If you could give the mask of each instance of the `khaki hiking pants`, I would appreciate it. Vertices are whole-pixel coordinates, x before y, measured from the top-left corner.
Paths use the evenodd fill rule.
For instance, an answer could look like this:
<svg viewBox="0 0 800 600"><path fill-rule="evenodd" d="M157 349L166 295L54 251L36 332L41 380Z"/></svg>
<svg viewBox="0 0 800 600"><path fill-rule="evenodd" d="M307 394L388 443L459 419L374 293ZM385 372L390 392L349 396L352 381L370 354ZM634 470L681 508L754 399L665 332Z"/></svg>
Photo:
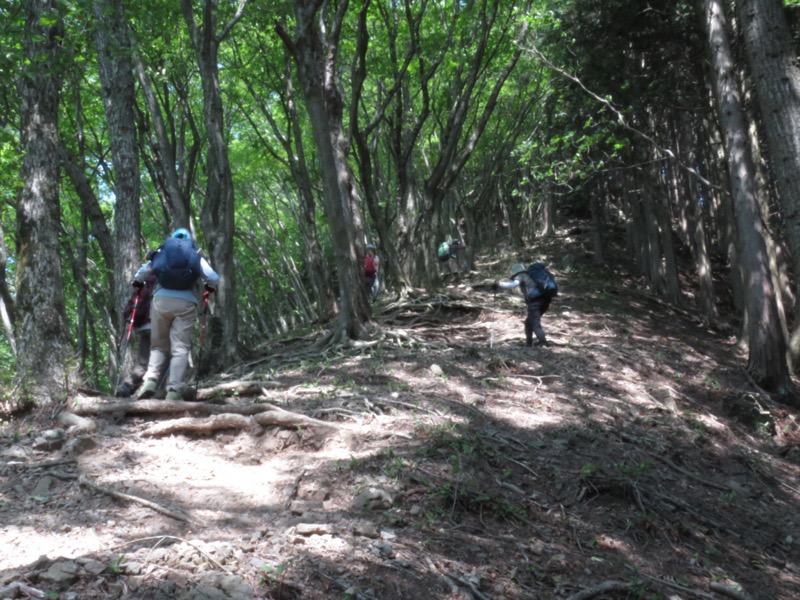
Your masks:
<svg viewBox="0 0 800 600"><path fill-rule="evenodd" d="M185 383L184 379L188 368L197 308L196 303L182 299L154 295L151 306L151 344L149 361L145 379L157 380L170 353L167 389L180 391Z"/></svg>

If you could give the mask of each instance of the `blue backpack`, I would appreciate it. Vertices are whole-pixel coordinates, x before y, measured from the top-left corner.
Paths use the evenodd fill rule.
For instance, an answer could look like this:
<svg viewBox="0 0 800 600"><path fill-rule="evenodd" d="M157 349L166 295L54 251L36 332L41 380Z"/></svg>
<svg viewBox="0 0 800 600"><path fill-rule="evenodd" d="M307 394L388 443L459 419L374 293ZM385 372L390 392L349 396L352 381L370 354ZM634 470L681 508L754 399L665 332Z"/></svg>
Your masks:
<svg viewBox="0 0 800 600"><path fill-rule="evenodd" d="M556 279L542 263L532 263L527 270L527 274L535 284L535 288L531 290L527 290L528 298L531 300L541 297L554 298L558 293L558 285Z"/></svg>
<svg viewBox="0 0 800 600"><path fill-rule="evenodd" d="M160 246L152 260L152 269L158 279L159 284L166 289L179 290L190 290L202 273L201 262L197 247L192 240L170 237Z"/></svg>

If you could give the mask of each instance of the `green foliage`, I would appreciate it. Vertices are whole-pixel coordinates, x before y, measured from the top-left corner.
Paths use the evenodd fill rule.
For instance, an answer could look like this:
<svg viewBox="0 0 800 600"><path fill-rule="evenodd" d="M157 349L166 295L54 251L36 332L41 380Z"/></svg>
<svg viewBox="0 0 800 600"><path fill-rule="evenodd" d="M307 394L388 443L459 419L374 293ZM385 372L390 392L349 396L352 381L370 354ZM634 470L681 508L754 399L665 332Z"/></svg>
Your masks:
<svg viewBox="0 0 800 600"><path fill-rule="evenodd" d="M261 567L263 576L261 581L262 585L274 585L282 583L284 577L294 559L288 559L276 565L265 565Z"/></svg>
<svg viewBox="0 0 800 600"><path fill-rule="evenodd" d="M106 568L109 574L114 575L120 575L122 572L121 565L125 557L124 555L119 555L115 561L109 562Z"/></svg>

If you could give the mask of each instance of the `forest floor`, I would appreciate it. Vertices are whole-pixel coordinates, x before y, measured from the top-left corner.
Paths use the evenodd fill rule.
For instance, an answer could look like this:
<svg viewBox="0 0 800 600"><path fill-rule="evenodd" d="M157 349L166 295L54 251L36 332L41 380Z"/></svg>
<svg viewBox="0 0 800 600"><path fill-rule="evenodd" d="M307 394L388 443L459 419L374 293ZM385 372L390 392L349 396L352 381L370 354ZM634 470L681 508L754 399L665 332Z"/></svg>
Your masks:
<svg viewBox="0 0 800 600"><path fill-rule="evenodd" d="M378 299L374 344L318 351L313 345L322 332L272 342L262 357L213 382L212 398L200 403L132 402L80 394L60 416L53 407L6 422L0 431L0 598L238 599L550 599L718 599L787 600L800 598L800 456L797 410L774 402L748 380L745 357L730 336L706 327L689 312L673 308L642 291L623 269L624 257L610 257L618 272L591 266L587 233L574 229L524 255L481 257L472 277L402 303ZM543 319L552 347L527 349L523 344L523 301L513 292L493 294L485 283L506 274L512 262L544 259L558 278L562 290Z"/></svg>

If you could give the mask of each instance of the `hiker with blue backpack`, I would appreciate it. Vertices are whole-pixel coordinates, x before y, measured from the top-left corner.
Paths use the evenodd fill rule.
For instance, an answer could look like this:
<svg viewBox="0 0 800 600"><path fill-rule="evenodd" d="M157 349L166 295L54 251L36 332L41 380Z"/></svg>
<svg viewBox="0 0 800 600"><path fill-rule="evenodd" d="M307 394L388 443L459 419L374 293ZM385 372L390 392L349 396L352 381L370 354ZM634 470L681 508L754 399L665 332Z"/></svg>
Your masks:
<svg viewBox="0 0 800 600"><path fill-rule="evenodd" d="M527 306L527 317L524 323L525 329L526 346L548 347L549 344L541 324L542 315L548 310L552 299L558 292L558 286L554 276L547 269L543 263L532 263L527 269L522 263L515 263L511 269L510 281L495 281L491 287L495 292L498 288L511 289L519 287ZM533 333L537 338L537 342L533 344Z"/></svg>
<svg viewBox="0 0 800 600"><path fill-rule="evenodd" d="M188 369L194 328L198 306L197 283L204 281L206 293L213 293L220 277L202 256L189 231L179 227L157 250L150 261L141 266L133 279L143 282L148 273L154 273L158 279L151 303L151 344L149 361L143 384L136 393L137 399L151 398L158 388L157 379L169 355L169 369L166 400L182 400L185 386L184 378Z"/></svg>

